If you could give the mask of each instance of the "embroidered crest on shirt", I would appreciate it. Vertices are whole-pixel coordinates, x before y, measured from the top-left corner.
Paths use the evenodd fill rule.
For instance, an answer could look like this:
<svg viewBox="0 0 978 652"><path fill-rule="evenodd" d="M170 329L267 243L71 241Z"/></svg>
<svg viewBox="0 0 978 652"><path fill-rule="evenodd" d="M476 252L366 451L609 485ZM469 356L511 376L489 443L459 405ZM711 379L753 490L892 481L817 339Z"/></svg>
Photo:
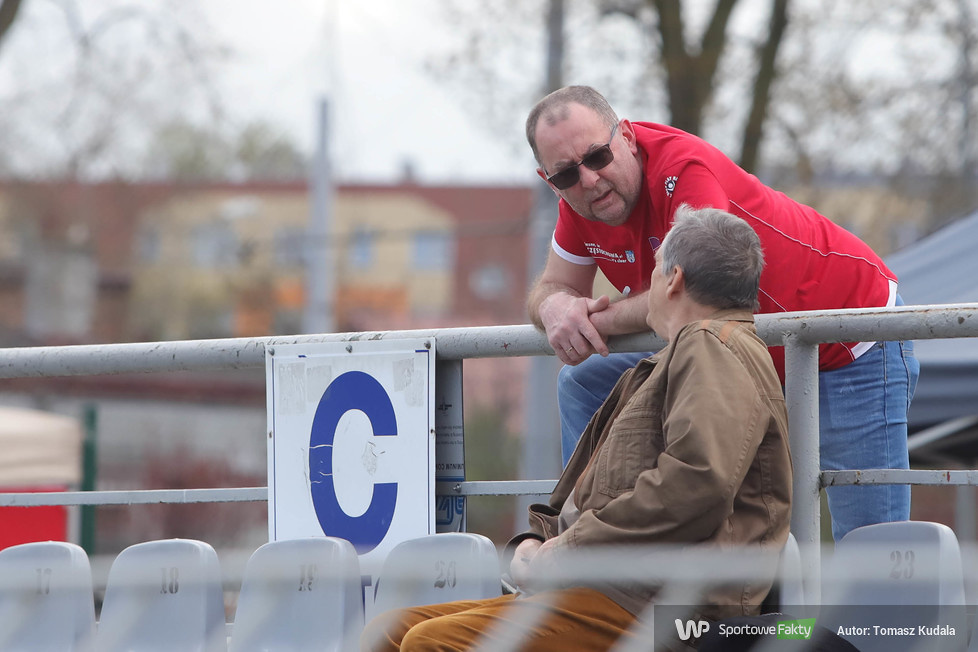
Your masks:
<svg viewBox="0 0 978 652"><path fill-rule="evenodd" d="M671 176L666 178L665 183L665 189L667 196L672 197L674 191L678 180L678 176Z"/></svg>
<svg viewBox="0 0 978 652"><path fill-rule="evenodd" d="M634 263L635 261L635 255L633 251L631 250L626 250L626 258L629 263Z"/></svg>

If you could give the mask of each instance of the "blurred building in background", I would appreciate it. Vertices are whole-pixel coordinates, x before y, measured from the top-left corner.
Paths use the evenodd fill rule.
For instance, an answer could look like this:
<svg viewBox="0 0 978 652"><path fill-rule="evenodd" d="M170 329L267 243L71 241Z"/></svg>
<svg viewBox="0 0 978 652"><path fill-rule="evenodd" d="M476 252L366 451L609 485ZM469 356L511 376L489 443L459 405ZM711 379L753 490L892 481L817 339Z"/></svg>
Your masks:
<svg viewBox="0 0 978 652"><path fill-rule="evenodd" d="M382 330L525 323L526 237L532 191L526 187L428 187L409 183L385 186L342 186L336 189L332 235L326 242L311 242L306 233L310 208L306 183L212 184L0 183L0 346L104 343L299 334L305 299L305 266L309 256L325 256L335 273L337 331ZM94 406L98 415L98 489L182 488L266 485L264 370L218 374L183 373L0 380L0 405L35 408L76 417ZM222 545L257 546L265 535L265 505L146 506L138 509L98 507L98 550L110 552L155 536L194 536ZM508 436L520 421L524 359L472 360L465 364L466 415L490 420L497 436Z"/></svg>
<svg viewBox="0 0 978 652"><path fill-rule="evenodd" d="M531 199L529 187L435 187L415 185L342 186L336 190L333 233L325 242L311 242L306 232L310 208L305 183L205 184L147 184L9 183L0 183L0 323L10 336L37 343L83 343L253 336L300 333L306 257L325 256L335 276L337 330L389 329L467 323L495 324L525 322L526 232Z"/></svg>

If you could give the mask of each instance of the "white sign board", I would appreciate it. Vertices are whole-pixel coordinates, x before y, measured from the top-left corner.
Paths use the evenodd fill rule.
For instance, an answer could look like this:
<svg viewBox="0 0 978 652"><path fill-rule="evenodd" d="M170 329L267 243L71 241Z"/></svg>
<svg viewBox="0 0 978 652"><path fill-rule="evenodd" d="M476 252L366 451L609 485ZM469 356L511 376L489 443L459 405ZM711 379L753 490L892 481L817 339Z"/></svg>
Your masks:
<svg viewBox="0 0 978 652"><path fill-rule="evenodd" d="M435 408L434 401L435 353L433 340L409 339L339 343L281 345L270 347L266 355L268 432L269 540L328 535L350 540L359 552L362 572L375 578L380 564L395 543L435 532Z"/></svg>

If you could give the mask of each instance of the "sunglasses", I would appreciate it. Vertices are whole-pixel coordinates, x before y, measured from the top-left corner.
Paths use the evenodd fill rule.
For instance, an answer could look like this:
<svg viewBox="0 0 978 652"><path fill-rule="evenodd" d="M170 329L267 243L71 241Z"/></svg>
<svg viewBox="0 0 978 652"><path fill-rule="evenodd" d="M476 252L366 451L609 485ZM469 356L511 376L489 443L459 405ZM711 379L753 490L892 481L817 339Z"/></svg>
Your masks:
<svg viewBox="0 0 978 652"><path fill-rule="evenodd" d="M614 124L608 143L592 151L579 162L568 167L547 177L547 181L559 190L569 189L580 181L579 166L583 165L593 171L602 169L614 161L614 155L611 149L611 143L614 138L618 124Z"/></svg>

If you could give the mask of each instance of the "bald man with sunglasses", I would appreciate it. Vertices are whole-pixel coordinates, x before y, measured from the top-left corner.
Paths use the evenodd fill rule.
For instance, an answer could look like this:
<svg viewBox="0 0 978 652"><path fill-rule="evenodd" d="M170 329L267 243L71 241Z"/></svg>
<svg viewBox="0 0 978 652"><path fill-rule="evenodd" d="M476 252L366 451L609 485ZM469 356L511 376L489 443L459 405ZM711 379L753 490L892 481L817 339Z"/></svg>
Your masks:
<svg viewBox="0 0 978 652"><path fill-rule="evenodd" d="M702 139L666 125L620 119L602 95L588 86L569 86L549 94L531 110L525 133L539 165L537 172L559 198L559 214L546 267L529 294L528 309L531 320L544 332L563 366L558 383L564 465L581 433L620 375L649 353L608 354L608 336L646 331L649 305L646 296L657 249L671 226L679 205L719 208L746 220L759 235L768 262L760 286L760 313L901 305L895 276L865 243L813 210L768 187ZM820 345L820 454L823 469L908 468L906 418L919 370L910 342L851 342ZM864 524L909 519L910 486L829 487L828 497L835 539ZM593 296L593 283L599 268L621 295L615 300ZM784 347L770 349L778 374L784 379Z"/></svg>

